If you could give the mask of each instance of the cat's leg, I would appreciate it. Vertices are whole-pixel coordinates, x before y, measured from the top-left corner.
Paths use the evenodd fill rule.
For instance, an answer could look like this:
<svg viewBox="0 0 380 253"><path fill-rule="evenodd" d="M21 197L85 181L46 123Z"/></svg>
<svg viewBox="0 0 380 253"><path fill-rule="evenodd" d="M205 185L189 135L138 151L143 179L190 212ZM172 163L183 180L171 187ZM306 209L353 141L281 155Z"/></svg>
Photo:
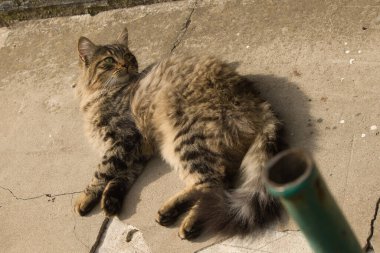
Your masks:
<svg viewBox="0 0 380 253"><path fill-rule="evenodd" d="M203 219L205 218L200 206L207 201L207 194L212 194L213 189L209 184L205 183L197 184L188 187L165 202L163 206L158 210L158 216L156 220L160 225L167 226L172 225L177 219L180 215L188 211L189 211L181 223L180 228L178 234L181 239L192 239L198 236L202 232L204 220Z"/></svg>
<svg viewBox="0 0 380 253"><path fill-rule="evenodd" d="M77 199L74 208L77 213L82 216L85 215L93 209L99 201L106 186L111 177L106 174L107 170L103 164L99 164L97 170L94 175L90 183L80 195Z"/></svg>
<svg viewBox="0 0 380 253"><path fill-rule="evenodd" d="M182 239L187 239L187 240L195 238L199 236L202 231L203 226L202 225L203 222L200 218L200 206L199 199L193 206L183 220L181 224L179 229L178 236Z"/></svg>
<svg viewBox="0 0 380 253"><path fill-rule="evenodd" d="M199 197L199 192L196 186L192 186L186 188L165 202L159 210L156 220L160 225L167 226L172 225L176 221L179 216L189 210L195 203Z"/></svg>
<svg viewBox="0 0 380 253"><path fill-rule="evenodd" d="M101 199L101 206L105 213L109 216L117 214L121 208L124 197L126 193L142 171L144 163L151 157L150 149L144 148L144 145L138 141L130 142L132 138L127 141L115 141L105 153L102 161L99 165L90 184L86 188L84 192L79 197L76 202L75 207L76 212L81 215L86 215Z"/></svg>
<svg viewBox="0 0 380 253"><path fill-rule="evenodd" d="M124 197L142 171L146 162L150 159L153 154L153 148L150 143L141 139L136 137L141 135L137 132L130 131L131 136L125 136L126 140L114 143L108 155L108 159L105 163L109 165L109 170L114 176L107 184L103 192L101 200L101 206L106 215L110 216L115 215L120 211Z"/></svg>
<svg viewBox="0 0 380 253"><path fill-rule="evenodd" d="M97 169L91 182L77 200L75 206L76 212L82 216L87 214L99 201L101 198L101 206L107 215L114 215L120 210L124 196L139 174L141 173L143 166L138 164L134 164L118 157L114 151L116 147L112 147L113 151L109 150L106 154L113 153L109 156L105 155L102 162L99 164Z"/></svg>
<svg viewBox="0 0 380 253"><path fill-rule="evenodd" d="M108 217L109 216L115 215L120 211L124 197L127 192L131 187L137 178L141 173L143 169L143 164L136 164L136 163L126 169L121 170L115 176L115 177L108 182L103 192L101 200L101 207Z"/></svg>
<svg viewBox="0 0 380 253"><path fill-rule="evenodd" d="M158 216L156 220L160 225L167 226L172 225L180 215L188 211L181 223L178 235L182 239L192 239L200 235L203 229L203 225L209 214L205 213L206 208L208 204L214 204L215 197L222 200L223 196L223 188L221 188L222 183L218 180L212 179L209 181L205 181L199 182L187 187L182 191L166 201L158 211ZM210 203L209 200L213 200Z"/></svg>
<svg viewBox="0 0 380 253"><path fill-rule="evenodd" d="M204 229L204 224L207 218L211 215L216 215L218 214L207 213L209 205L214 205L216 200L217 202L222 201L223 197L223 188L221 187L221 183L217 183L213 180L210 182L205 182L197 184L196 186L198 194L198 198L196 202L192 206L181 223L178 234L181 239L185 239L189 240L198 237ZM220 211L223 212L223 210Z"/></svg>

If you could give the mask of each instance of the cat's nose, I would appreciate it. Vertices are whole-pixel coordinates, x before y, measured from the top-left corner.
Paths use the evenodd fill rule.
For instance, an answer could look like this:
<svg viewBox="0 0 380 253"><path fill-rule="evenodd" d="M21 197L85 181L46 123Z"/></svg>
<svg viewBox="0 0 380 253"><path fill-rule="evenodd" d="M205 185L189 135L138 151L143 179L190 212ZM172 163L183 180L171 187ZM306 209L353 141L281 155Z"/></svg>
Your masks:
<svg viewBox="0 0 380 253"><path fill-rule="evenodd" d="M116 66L120 69L123 68L128 69L128 68L127 64L119 64Z"/></svg>
<svg viewBox="0 0 380 253"><path fill-rule="evenodd" d="M127 64L120 63L119 65L118 63L118 67L121 68L128 68Z"/></svg>

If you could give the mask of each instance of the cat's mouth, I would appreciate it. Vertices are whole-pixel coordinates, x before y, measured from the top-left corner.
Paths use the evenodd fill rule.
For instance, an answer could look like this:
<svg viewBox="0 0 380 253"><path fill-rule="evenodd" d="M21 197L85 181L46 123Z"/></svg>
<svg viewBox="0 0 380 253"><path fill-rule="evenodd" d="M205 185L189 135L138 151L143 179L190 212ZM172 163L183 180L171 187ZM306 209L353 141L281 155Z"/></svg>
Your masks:
<svg viewBox="0 0 380 253"><path fill-rule="evenodd" d="M124 83L130 81L131 77L132 76L128 73L124 72L120 72L114 80L115 80L115 83Z"/></svg>

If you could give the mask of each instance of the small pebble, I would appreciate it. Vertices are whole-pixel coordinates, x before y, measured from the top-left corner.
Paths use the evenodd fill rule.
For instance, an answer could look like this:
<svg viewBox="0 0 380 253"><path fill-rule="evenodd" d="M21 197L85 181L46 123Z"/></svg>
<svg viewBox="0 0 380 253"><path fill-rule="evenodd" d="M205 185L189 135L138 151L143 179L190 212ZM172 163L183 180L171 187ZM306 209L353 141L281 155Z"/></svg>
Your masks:
<svg viewBox="0 0 380 253"><path fill-rule="evenodd" d="M340 81L343 82L344 78L340 78Z"/></svg>
<svg viewBox="0 0 380 253"><path fill-rule="evenodd" d="M345 120L340 120L339 122L340 124L344 124L345 122Z"/></svg>
<svg viewBox="0 0 380 253"><path fill-rule="evenodd" d="M344 45L348 45L348 43L346 42L344 42Z"/></svg>
<svg viewBox="0 0 380 253"><path fill-rule="evenodd" d="M246 47L247 49L251 47L249 46L248 44Z"/></svg>
<svg viewBox="0 0 380 253"><path fill-rule="evenodd" d="M360 50L358 50L358 53L361 54L363 52Z"/></svg>
<svg viewBox="0 0 380 253"><path fill-rule="evenodd" d="M355 59L353 59L353 58L349 60L349 64L353 64L353 63Z"/></svg>
<svg viewBox="0 0 380 253"><path fill-rule="evenodd" d="M377 130L377 126L376 125L372 125L370 128L370 130L375 131L373 130Z"/></svg>
<svg viewBox="0 0 380 253"><path fill-rule="evenodd" d="M363 133L361 135L362 139L363 138L367 135Z"/></svg>
<svg viewBox="0 0 380 253"><path fill-rule="evenodd" d="M350 53L350 50L345 50L345 53L348 54Z"/></svg>

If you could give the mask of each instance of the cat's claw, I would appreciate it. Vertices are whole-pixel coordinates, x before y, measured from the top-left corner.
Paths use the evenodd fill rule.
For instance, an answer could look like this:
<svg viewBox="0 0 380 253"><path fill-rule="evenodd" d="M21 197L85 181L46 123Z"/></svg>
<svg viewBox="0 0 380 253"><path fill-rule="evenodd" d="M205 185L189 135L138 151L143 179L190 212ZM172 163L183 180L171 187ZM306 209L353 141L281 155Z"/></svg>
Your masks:
<svg viewBox="0 0 380 253"><path fill-rule="evenodd" d="M177 210L175 209L173 209L172 212L169 212L163 213L159 211L157 215L156 222L163 226L169 226L173 224L177 219L179 214Z"/></svg>

